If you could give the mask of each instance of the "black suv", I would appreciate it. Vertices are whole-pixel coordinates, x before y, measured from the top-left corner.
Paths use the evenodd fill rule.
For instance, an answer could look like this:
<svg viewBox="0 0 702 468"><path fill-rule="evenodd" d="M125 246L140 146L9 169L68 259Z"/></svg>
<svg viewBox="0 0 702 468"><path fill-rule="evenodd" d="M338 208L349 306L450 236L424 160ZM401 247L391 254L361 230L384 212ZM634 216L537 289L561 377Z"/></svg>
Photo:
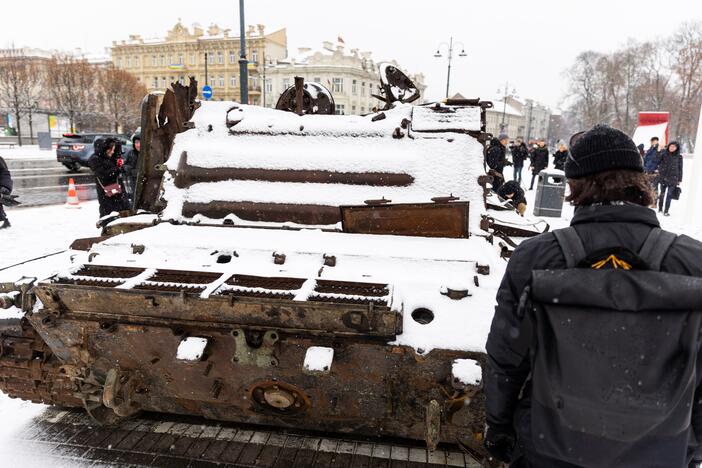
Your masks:
<svg viewBox="0 0 702 468"><path fill-rule="evenodd" d="M58 143L56 152L57 156L57 161L61 163L71 172L78 172L82 167L88 167L88 161L94 154L94 143L96 139L109 137L116 138L122 141L122 151L125 156L132 148L132 143L126 136L117 134L103 133L86 133L82 134L64 134L62 139Z"/></svg>

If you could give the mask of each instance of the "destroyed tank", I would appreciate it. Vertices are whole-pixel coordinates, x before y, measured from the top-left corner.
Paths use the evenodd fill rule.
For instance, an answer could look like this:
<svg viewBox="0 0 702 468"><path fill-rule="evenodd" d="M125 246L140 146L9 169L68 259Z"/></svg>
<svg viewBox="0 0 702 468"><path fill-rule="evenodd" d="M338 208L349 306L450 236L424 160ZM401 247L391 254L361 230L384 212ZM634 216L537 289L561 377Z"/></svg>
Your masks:
<svg viewBox="0 0 702 468"><path fill-rule="evenodd" d="M66 252L0 271L2 305L21 314L21 320L6 320L0 340L0 389L10 396L53 405L84 408L97 420L107 425L145 410L288 428L424 440L430 448L460 440L481 461L485 455L480 442L484 428L482 381L486 357L484 348L492 317L495 293L510 250L522 238L543 232L547 227L523 218L491 193L484 167L485 111L491 104L477 99L413 105L419 94L403 73L386 66L378 95L384 109L362 116L333 116L333 97L321 84L296 81L273 109L228 102L198 102L196 81L145 97L142 109L142 152L134 212L106 221L102 238L78 239Z"/></svg>

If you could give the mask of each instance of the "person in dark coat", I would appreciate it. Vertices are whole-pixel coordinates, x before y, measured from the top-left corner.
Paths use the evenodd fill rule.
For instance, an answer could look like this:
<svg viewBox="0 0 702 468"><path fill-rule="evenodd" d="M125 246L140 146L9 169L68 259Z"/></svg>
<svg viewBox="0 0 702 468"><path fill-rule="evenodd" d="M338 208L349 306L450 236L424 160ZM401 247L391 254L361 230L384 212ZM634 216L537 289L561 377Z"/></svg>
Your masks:
<svg viewBox="0 0 702 468"><path fill-rule="evenodd" d="M652 174L656 172L660 163L659 146L659 137L653 137L650 141L651 145L644 155L644 171L648 174Z"/></svg>
<svg viewBox="0 0 702 468"><path fill-rule="evenodd" d="M0 157L0 194L5 195L9 195L12 191L13 187L13 183L9 169L6 163L2 157ZM2 204L0 204L0 229L9 228L11 225L6 215L4 208Z"/></svg>
<svg viewBox="0 0 702 468"><path fill-rule="evenodd" d="M514 145L511 148L513 167L513 179L521 184L522 180L522 171L524 163L529 156L529 152L527 147L521 138L517 138Z"/></svg>
<svg viewBox="0 0 702 468"><path fill-rule="evenodd" d="M101 218L113 212L117 212L128 209L121 179L121 172L122 160L116 152L117 142L114 138L101 138L95 141L95 155L90 158L89 165L94 174L96 182L96 188L99 204L99 212ZM106 192L106 188L115 184L119 185L118 193L112 193L108 196Z"/></svg>
<svg viewBox="0 0 702 468"><path fill-rule="evenodd" d="M509 463L512 468L580 468L576 465L549 457L535 450L535 441L564 436L560 434L533 434L531 426L533 376L529 351L517 346L516 337L523 322L517 312L522 293L531 279L533 270L561 270L566 268L566 261L554 233L548 232L522 242L513 252L497 295L497 305L486 345L488 366L485 371L486 427L484 445L494 458ZM655 212L649 209L655 197L643 169L641 160L635 145L624 133L605 126L597 126L570 147L572 158L566 162L565 171L571 191L568 200L575 205L575 214L571 222L583 244L587 254L618 246L637 253L653 228L660 227ZM686 453L690 440L702 440L702 389L698 372L697 394L690 403L690 424L681 431L672 431L670 436L649 436L612 447L621 455L619 467L687 467ZM688 276L702 277L702 243L683 235L675 240L662 261L661 271ZM598 331L583 330L583 337ZM635 329L627 333L635 337ZM631 356L633 362L640 356ZM661 326L667 324L664 317Z"/></svg>
<svg viewBox="0 0 702 468"><path fill-rule="evenodd" d="M564 141L560 141L558 149L554 154L553 158L554 164L554 168L558 170L564 170L565 163L568 157L569 152L567 147Z"/></svg>
<svg viewBox="0 0 702 468"><path fill-rule="evenodd" d="M509 201L516 210L523 216L525 212L527 204L524 191L518 182L513 180L500 185L502 186L495 192L503 199Z"/></svg>
<svg viewBox="0 0 702 468"><path fill-rule="evenodd" d="M664 216L669 216L669 211L672 199L673 191L679 186L682 181L683 171L683 161L680 152L680 145L676 142L670 142L661 155L660 163L658 166L658 182L660 185L658 204L658 212L663 211Z"/></svg>
<svg viewBox="0 0 702 468"><path fill-rule="evenodd" d="M132 137L133 148L129 151L125 157L122 169L123 180L125 185L126 195L130 202L133 201L138 171L138 167L141 145L141 141L140 132L136 132Z"/></svg>
<svg viewBox="0 0 702 468"><path fill-rule="evenodd" d="M531 155L531 163L532 177L530 186L529 190L533 190L533 186L536 178L540 172L548 167L549 154L549 150L545 145L545 141L541 138L537 143L537 147L533 151Z"/></svg>
<svg viewBox="0 0 702 468"><path fill-rule="evenodd" d="M509 142L509 137L505 134L500 134L498 138L493 138L491 141L486 153L486 163L490 170L488 173L493 176L493 189L497 190L504 181L503 171L506 166L511 164L506 157L507 146Z"/></svg>

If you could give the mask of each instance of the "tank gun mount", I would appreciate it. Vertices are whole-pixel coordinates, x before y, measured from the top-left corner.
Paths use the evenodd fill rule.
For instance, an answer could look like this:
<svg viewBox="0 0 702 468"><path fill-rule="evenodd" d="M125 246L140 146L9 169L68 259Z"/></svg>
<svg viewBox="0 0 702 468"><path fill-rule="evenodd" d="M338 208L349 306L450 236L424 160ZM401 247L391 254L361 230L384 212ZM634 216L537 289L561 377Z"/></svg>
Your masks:
<svg viewBox="0 0 702 468"><path fill-rule="evenodd" d="M379 71L381 83L379 95L373 94L373 96L386 103L384 109L389 109L393 102L411 103L419 99L420 95L419 91L411 79L402 71L390 63L381 63L379 66Z"/></svg>
<svg viewBox="0 0 702 468"><path fill-rule="evenodd" d="M307 82L302 85L302 97L301 110L297 111L297 85L291 86L284 91L279 98L275 109L301 113L301 115L310 114L334 114L335 108L335 103L331 92L321 84L316 82Z"/></svg>

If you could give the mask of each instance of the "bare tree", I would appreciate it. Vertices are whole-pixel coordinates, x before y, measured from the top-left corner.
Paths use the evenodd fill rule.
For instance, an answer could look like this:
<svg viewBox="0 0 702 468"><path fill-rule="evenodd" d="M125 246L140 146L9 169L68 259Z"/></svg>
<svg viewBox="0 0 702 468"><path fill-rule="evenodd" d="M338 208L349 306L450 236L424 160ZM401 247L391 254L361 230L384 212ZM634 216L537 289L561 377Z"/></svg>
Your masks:
<svg viewBox="0 0 702 468"><path fill-rule="evenodd" d="M684 23L673 36L667 39L641 44L630 41L621 49L610 54L603 54L591 51L580 53L565 75L569 85L564 114L569 124L583 129L598 123L610 124L630 133L634 130L639 112L649 110L670 111L670 131L688 147L692 148L702 100L702 22Z"/></svg>
<svg viewBox="0 0 702 468"><path fill-rule="evenodd" d="M96 80L96 69L85 60L69 56L56 55L52 57L47 65L47 86L55 107L62 113L68 116L71 129L74 130L83 124L86 117L94 116L96 106L95 101L94 88Z"/></svg>
<svg viewBox="0 0 702 468"><path fill-rule="evenodd" d="M14 115L16 120L18 141L19 145L22 146L22 138L21 119L27 109L32 104L27 100L31 96L35 96L34 91L29 91L38 89L40 77L36 66L32 63L30 59L23 55L22 51L13 47L0 56L0 100Z"/></svg>
<svg viewBox="0 0 702 468"><path fill-rule="evenodd" d="M100 113L111 125L113 131L118 132L125 128L134 129L139 125L141 113L141 101L147 92L146 87L142 84L131 74L112 65L99 70L97 82L98 100L100 104Z"/></svg>

